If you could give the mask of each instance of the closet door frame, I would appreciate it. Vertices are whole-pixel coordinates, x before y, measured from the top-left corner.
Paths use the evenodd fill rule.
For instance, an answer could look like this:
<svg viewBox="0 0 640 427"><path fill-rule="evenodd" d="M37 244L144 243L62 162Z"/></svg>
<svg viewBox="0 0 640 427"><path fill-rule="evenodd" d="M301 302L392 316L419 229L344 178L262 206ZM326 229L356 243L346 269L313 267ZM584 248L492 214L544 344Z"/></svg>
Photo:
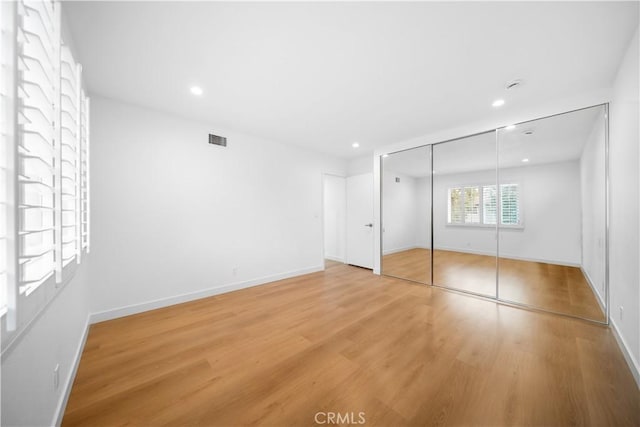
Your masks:
<svg viewBox="0 0 640 427"><path fill-rule="evenodd" d="M469 295L504 305L538 312L555 314L602 325L610 325L610 270L609 266L610 248L610 179L609 144L609 102L604 102L553 114L513 123L511 124L517 126L540 120L559 116L592 108L602 107L604 111L604 168L605 172L604 183L604 283L604 321L538 307L523 303L502 299L500 295L499 281L500 233L500 221L496 219L496 275L495 284L496 290L495 297L460 289L437 285L434 282L434 146L489 133L494 131L495 137L496 161L495 171L498 208L500 210L499 139L500 132L507 125L466 135L389 152L378 156L379 174L379 203L379 242L380 246L379 257L380 274L384 276L383 263L383 197L383 157L411 149L430 146L431 177L430 236L430 281L427 285L453 292ZM416 283L421 283L408 279L398 278ZM386 275L390 277L398 277Z"/></svg>

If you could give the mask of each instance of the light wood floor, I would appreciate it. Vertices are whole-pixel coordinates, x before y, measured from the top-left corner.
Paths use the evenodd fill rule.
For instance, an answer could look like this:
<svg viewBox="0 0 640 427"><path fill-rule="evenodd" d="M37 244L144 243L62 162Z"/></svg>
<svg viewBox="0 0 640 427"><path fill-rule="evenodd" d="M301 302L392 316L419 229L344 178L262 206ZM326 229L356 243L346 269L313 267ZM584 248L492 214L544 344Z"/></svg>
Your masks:
<svg viewBox="0 0 640 427"><path fill-rule="evenodd" d="M499 290L501 299L548 310L600 321L607 320L590 286L579 268L545 263L499 258ZM459 290L469 291L492 297L496 296L496 257L449 251L434 250L434 284ZM382 269L384 274L430 284L430 250L417 248L383 256Z"/></svg>
<svg viewBox="0 0 640 427"><path fill-rule="evenodd" d="M579 320L514 308L436 288L371 274L368 270L332 263L325 271L93 325L90 331L62 425L274 425L314 425L314 415L320 411L365 413L366 425L444 425L640 426L640 393L609 329Z"/></svg>

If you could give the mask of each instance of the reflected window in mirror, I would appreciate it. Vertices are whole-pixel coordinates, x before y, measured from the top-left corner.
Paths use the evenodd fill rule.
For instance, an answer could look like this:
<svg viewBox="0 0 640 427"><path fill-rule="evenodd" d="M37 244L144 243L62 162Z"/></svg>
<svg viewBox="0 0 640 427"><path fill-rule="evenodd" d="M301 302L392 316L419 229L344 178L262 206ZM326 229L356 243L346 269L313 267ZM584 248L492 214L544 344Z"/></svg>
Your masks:
<svg viewBox="0 0 640 427"><path fill-rule="evenodd" d="M473 185L449 188L447 195L447 225L496 226L497 202L496 185ZM519 184L514 183L500 185L500 225L505 226L522 226Z"/></svg>

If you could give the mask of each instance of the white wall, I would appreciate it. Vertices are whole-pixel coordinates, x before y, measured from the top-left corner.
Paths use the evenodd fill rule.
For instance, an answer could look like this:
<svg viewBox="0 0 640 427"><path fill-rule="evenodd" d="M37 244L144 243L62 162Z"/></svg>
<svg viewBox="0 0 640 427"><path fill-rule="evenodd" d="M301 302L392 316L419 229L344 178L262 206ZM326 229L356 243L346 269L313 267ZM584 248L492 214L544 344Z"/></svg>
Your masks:
<svg viewBox="0 0 640 427"><path fill-rule="evenodd" d="M431 242L431 178L429 177L416 178L416 223L415 228L416 242L416 246L422 248L431 248Z"/></svg>
<svg viewBox="0 0 640 427"><path fill-rule="evenodd" d="M373 162L372 158L370 154L363 156L352 159L347 162L347 176L352 176L364 174L373 172Z"/></svg>
<svg viewBox="0 0 640 427"><path fill-rule="evenodd" d="M430 178L416 178L406 175L385 170L383 174L383 255L389 254L414 248L429 248L431 244L430 239ZM396 178L400 178L400 182L395 182Z"/></svg>
<svg viewBox="0 0 640 427"><path fill-rule="evenodd" d="M101 319L143 310L205 295L323 268L322 225L322 173L345 175L346 162L294 147L226 131L204 124L94 96L92 100L92 283L91 309ZM211 146L207 143L208 132L228 137L228 147Z"/></svg>
<svg viewBox="0 0 640 427"><path fill-rule="evenodd" d="M324 197L324 212L323 216L324 220L324 257L335 261L346 262L346 179L343 177L325 174L324 179L323 191Z"/></svg>
<svg viewBox="0 0 640 427"><path fill-rule="evenodd" d="M67 386L71 384L71 378L76 361L80 353L88 322L89 308L89 285L87 274L90 257L85 256L74 277L57 295L36 320L2 356L1 426L41 426L54 425L58 420L57 411L61 408ZM56 364L59 364L59 374L60 384L58 389L54 389L53 374Z"/></svg>
<svg viewBox="0 0 640 427"><path fill-rule="evenodd" d="M582 208L582 268L594 288L601 303L605 304L605 224L605 212L606 208L605 193L605 132L604 117L599 117L594 126L585 145L580 161L581 194Z"/></svg>
<svg viewBox="0 0 640 427"><path fill-rule="evenodd" d="M638 372L640 368L640 272L638 267L640 256L639 237L639 190L640 186L639 165L639 142L640 138L639 123L639 54L638 31L636 31L618 71L614 84L612 100L610 108L610 285L611 319L628 351L629 360L635 368L636 380L640 383ZM623 314L620 314L620 307L624 307Z"/></svg>
<svg viewBox="0 0 640 427"><path fill-rule="evenodd" d="M409 176L402 174L390 172L383 173L383 244L383 255L410 249L416 247L417 206L416 193L416 180ZM399 178L399 182L395 181Z"/></svg>
<svg viewBox="0 0 640 427"><path fill-rule="evenodd" d="M501 183L516 183L520 185L523 228L500 229L500 256L503 257L572 265L579 265L581 257L580 237L581 229L580 178L578 161L502 169L500 173ZM441 249L488 254L495 254L496 249L495 228L452 226L447 226L447 194L449 188L476 183L481 184L495 184L495 170L457 174L434 175L434 245L436 249Z"/></svg>

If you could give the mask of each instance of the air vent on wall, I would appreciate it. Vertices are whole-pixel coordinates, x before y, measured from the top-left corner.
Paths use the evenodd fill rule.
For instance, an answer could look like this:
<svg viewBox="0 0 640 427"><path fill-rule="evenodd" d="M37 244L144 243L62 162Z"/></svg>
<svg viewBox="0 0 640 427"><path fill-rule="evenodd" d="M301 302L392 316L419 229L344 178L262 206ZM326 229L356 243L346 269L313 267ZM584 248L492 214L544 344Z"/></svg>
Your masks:
<svg viewBox="0 0 640 427"><path fill-rule="evenodd" d="M523 80L519 79L514 79L516 80L512 80L506 83L505 88L507 90L509 90L514 89L519 87L524 83Z"/></svg>
<svg viewBox="0 0 640 427"><path fill-rule="evenodd" d="M227 145L227 138L211 134L209 134L209 144L212 144L226 147Z"/></svg>

